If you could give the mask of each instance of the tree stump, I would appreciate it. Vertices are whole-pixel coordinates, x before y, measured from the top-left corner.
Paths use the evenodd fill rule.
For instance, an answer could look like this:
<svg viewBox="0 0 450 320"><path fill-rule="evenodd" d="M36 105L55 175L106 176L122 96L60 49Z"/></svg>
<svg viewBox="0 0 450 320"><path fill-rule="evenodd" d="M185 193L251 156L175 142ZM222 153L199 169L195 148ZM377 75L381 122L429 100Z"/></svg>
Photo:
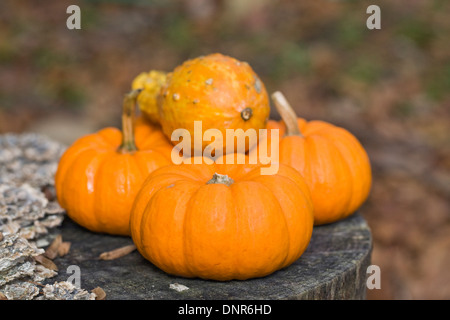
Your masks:
<svg viewBox="0 0 450 320"><path fill-rule="evenodd" d="M339 222L314 228L312 239L305 253L290 266L263 278L223 282L182 278L169 275L158 269L145 259L136 251L115 260L105 261L98 258L100 253L131 244L131 238L92 233L76 225L67 218L60 228L64 241L70 241L72 245L69 254L54 261L60 269L57 277L50 280L65 281L72 274L64 272L69 265L77 265L80 269L81 286L89 290L99 286L107 293L107 299L197 299L238 299L251 300L267 299L271 300L282 299L364 299L366 292L366 270L370 263L371 247L371 233L364 219L358 213L352 216Z"/></svg>

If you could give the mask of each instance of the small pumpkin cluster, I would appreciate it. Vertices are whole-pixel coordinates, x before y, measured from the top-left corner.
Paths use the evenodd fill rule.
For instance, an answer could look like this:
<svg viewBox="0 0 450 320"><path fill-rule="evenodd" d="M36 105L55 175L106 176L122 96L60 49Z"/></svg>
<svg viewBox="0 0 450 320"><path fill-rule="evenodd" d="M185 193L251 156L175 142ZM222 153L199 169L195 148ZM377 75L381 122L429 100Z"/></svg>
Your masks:
<svg viewBox="0 0 450 320"><path fill-rule="evenodd" d="M62 156L55 178L57 198L72 220L91 231L110 234L131 236L141 255L167 273L179 276L219 280L246 279L265 276L290 265L301 256L309 244L314 226L337 221L351 215L366 199L370 191L371 179L370 163L365 150L354 136L346 130L322 121L307 121L297 117L283 95L277 91L271 96L282 118L280 122L269 120L270 107L268 94L263 83L248 64L221 54L212 54L186 61L169 73L154 71L138 75L132 83L132 91L125 96L123 104L122 130L107 128L78 139ZM182 128L194 133L193 121L202 121L204 131L213 127L224 133L228 129L269 129L278 129L280 142L276 149L279 154L279 171L272 175L262 175L260 170L265 164L225 164L224 156L213 164L194 160L189 164L174 165L170 159L175 147L169 139L174 129ZM247 155L253 155L262 143L271 143L270 138L259 140L257 145L246 145ZM144 115L135 119L136 104ZM207 144L192 146L192 150L207 148Z"/></svg>

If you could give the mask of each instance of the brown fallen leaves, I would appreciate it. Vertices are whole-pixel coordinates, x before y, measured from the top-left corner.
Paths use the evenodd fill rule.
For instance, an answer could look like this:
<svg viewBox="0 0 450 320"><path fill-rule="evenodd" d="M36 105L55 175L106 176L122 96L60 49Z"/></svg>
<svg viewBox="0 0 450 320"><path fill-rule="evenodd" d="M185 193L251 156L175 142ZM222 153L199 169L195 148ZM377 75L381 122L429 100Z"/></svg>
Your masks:
<svg viewBox="0 0 450 320"><path fill-rule="evenodd" d="M96 295L96 300L105 300L106 296L106 294L102 288L98 287L97 287L94 289L90 291Z"/></svg>
<svg viewBox="0 0 450 320"><path fill-rule="evenodd" d="M59 258L60 257L65 256L70 251L71 243L69 242L62 242L58 248L57 250Z"/></svg>
<svg viewBox="0 0 450 320"><path fill-rule="evenodd" d="M57 235L53 241L45 251L43 254L34 257L34 260L45 267L51 270L58 271L58 268L52 260L59 256L64 256L69 252L70 246L70 242L62 242L62 235Z"/></svg>
<svg viewBox="0 0 450 320"><path fill-rule="evenodd" d="M51 270L58 271L57 267L53 261L57 256L61 257L65 255L69 252L71 244L70 242L63 242L62 235L57 235L53 241L48 247L43 254L34 257L34 260L45 267Z"/></svg>
<svg viewBox="0 0 450 320"><path fill-rule="evenodd" d="M47 258L52 260L56 258L58 254L58 249L62 242L62 237L61 235L57 235L56 237L50 245L46 250L44 254Z"/></svg>
<svg viewBox="0 0 450 320"><path fill-rule="evenodd" d="M69 252L71 244L70 242L63 242L62 237L62 235L58 235L46 250L44 254L45 256L46 257L52 260L54 260L57 256L61 257L65 255Z"/></svg>
<svg viewBox="0 0 450 320"><path fill-rule="evenodd" d="M34 260L38 263L49 269L54 271L58 271L58 268L53 261L45 257L45 253L34 257Z"/></svg>

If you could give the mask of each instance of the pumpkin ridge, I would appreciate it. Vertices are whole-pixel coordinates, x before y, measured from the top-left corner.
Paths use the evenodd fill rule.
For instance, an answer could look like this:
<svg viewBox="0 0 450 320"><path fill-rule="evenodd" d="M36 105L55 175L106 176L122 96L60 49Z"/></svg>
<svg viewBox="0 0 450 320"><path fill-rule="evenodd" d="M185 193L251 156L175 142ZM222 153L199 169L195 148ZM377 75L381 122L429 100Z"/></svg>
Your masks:
<svg viewBox="0 0 450 320"><path fill-rule="evenodd" d="M57 189L61 189L61 184L65 181L65 177L73 163L81 154L88 150L96 149L97 143L99 139L95 134L89 134L76 141L72 147L66 150L66 151L62 156L59 162L57 170L55 174L55 186L57 194L57 198L62 200L61 195ZM105 148L100 150L106 152L110 150ZM84 143L88 140L89 145L85 146ZM61 202L60 205L64 208ZM71 162L66 164L67 161Z"/></svg>
<svg viewBox="0 0 450 320"><path fill-rule="evenodd" d="M240 220L238 219L239 215L238 203L235 202L237 201L233 201L233 207L234 213L236 217L235 222L235 227L236 243L238 246L241 242L242 244L242 240L239 236L243 234L241 230L242 228L239 227L240 223L239 224ZM249 276L243 276L244 271L243 273L241 269L240 271L241 261L239 261L240 255L238 255L233 259L234 265L234 270L233 278L243 280L247 280L245 279ZM252 179L241 178L239 181L244 183L248 182L252 183L256 183L260 184L258 182ZM232 194L237 192L235 186L236 185L232 185L230 189L230 190ZM237 195L234 195L232 200L237 199ZM247 227L249 227L248 220L247 221ZM253 171L255 170L250 170Z"/></svg>
<svg viewBox="0 0 450 320"><path fill-rule="evenodd" d="M136 196L139 201L133 201L132 211L130 217L130 227L133 223L133 225L138 224L142 226L141 222L146 212L148 203L155 192L176 182L178 177L175 174L165 173L160 175L153 179L152 174L147 177L143 183L143 185ZM136 244L140 244L142 239L141 235L142 235L140 227L139 230L132 229L132 237ZM149 188L148 182L151 180L155 181L157 179L158 181L163 180L165 181L161 188ZM143 206L140 207L139 212L136 207L140 205L143 197L145 197L147 203ZM172 177L169 180L167 176Z"/></svg>
<svg viewBox="0 0 450 320"><path fill-rule="evenodd" d="M75 159L70 166L68 173L63 179L69 183L75 183L72 181L77 181L77 179L72 179L70 175L77 175L78 170L74 170L74 167L79 163L78 159L86 157L89 150L92 154L90 159L87 163L87 167L91 166L95 161L96 163L92 169L93 173L93 177L86 176L86 171L83 173L86 177L86 183L89 185L90 182L95 181L95 176L102 161L98 158L102 157L106 157L107 152L97 152L94 148L89 148L82 153L78 155L77 159ZM85 210L78 208L80 204L86 205L86 201L85 197L81 197L78 201L73 201L78 205L75 210L71 208L65 208L69 216L72 219L81 225L86 225L83 223L79 223L81 216L81 221L86 221L86 219L93 218L96 220L95 214L93 217L85 215ZM95 204L95 192L90 191L86 194L93 193L93 198L88 200L93 202L91 204ZM73 215L72 211L77 211L77 214ZM78 192L73 197L79 197ZM93 187L95 191L95 184ZM92 231L94 229L88 228Z"/></svg>
<svg viewBox="0 0 450 320"><path fill-rule="evenodd" d="M241 233L239 226L239 223L237 206L236 202L233 201L233 209L235 217L235 224L234 222L235 234L234 241L238 244L242 241L239 236ZM240 275L241 277L241 273L239 273L239 264L240 266L238 259L240 257L236 257L233 259L233 263L234 273L233 278L239 278ZM233 199L237 198L233 195L235 188L230 188L230 191L233 196Z"/></svg>
<svg viewBox="0 0 450 320"><path fill-rule="evenodd" d="M312 168L315 161L315 159L317 156L317 151L316 146L314 142L314 138L308 137L308 139L305 139L305 145L304 143L305 151L304 153L305 157L305 165L302 172L300 173L307 179L305 179L311 191L311 197L315 196L314 195L313 187L315 183L314 176ZM306 152L307 149L310 152ZM313 202L315 202L314 200L313 198Z"/></svg>
<svg viewBox="0 0 450 320"><path fill-rule="evenodd" d="M136 164L136 166L143 177L146 177L148 174L148 170L146 170L147 168L145 161L142 161L141 156L142 156L146 153L159 153L152 150L142 150L142 151L131 154L133 160ZM145 181L145 178L142 180Z"/></svg>
<svg viewBox="0 0 450 320"><path fill-rule="evenodd" d="M148 216L150 211L149 208L150 208L154 198L157 193L171 185L169 182L167 185L165 184L162 185L151 193L151 196L148 202L145 207L142 211L144 213L140 218L140 234L141 244L140 242L141 247L145 247L145 244L143 243L143 239L142 235L144 234L143 229L145 225L144 221L148 220ZM149 176L148 179L150 178Z"/></svg>
<svg viewBox="0 0 450 320"><path fill-rule="evenodd" d="M311 193L309 188L307 184L304 180L302 175L299 173L302 178L302 187L298 187L298 191L299 190L303 200L304 200L308 209L306 213L310 215L309 217L313 222L314 220L314 207L312 202ZM306 249L308 247L309 241L308 242L301 252L296 254L298 255L295 258L291 263L292 263L298 259L303 253ZM281 176L290 180L295 184L299 184L296 181L291 178L291 176ZM311 228L309 234L306 238L310 239L312 235L313 228Z"/></svg>
<svg viewBox="0 0 450 320"><path fill-rule="evenodd" d="M156 197L155 197L159 192L165 188L165 186L162 186L162 187L153 192L150 198L143 211L143 213L141 217L140 218L140 229L139 233L140 243L137 247L143 256L148 260L153 263L154 263L154 259L147 255L146 250L145 250L147 246L145 245L144 238L145 240L144 235L146 234L144 229L147 224L151 214L153 214L152 210L150 210L150 209L155 201Z"/></svg>
<svg viewBox="0 0 450 320"><path fill-rule="evenodd" d="M333 168L326 171L332 171L334 179L340 180L342 176L346 176L341 174L341 172L344 167L347 171L347 176L351 175L351 170L346 163L345 159L342 155L339 149L335 146L333 142L320 135L316 135L314 139L314 145L320 140L324 143L324 148L327 148L329 154L334 154L337 158L334 159L332 163ZM335 204L335 206L338 206L339 210L335 210L334 216L329 216L329 213L327 213L328 217L325 223L339 219L345 217L351 200L348 189L344 194L339 194L338 197L341 201ZM315 148L316 152L316 156L314 160L314 167L321 168L320 171L324 171L325 161L319 161L319 158L324 154L319 154L316 146ZM312 178L317 176L317 174L313 174L311 177L311 182L313 186L318 184L322 186L324 185L325 181L319 181ZM335 191L331 190L329 186L325 187L330 192L329 196L332 195L337 195ZM352 181L345 184L348 188L352 189ZM319 218L319 222L324 220Z"/></svg>
<svg viewBox="0 0 450 320"><path fill-rule="evenodd" d="M354 173L349 162L348 161L347 157L345 157L341 150L336 144L337 141L333 139L333 140L330 141L329 146L334 149L335 149L337 153L340 157L342 163L342 167L347 169L347 172L343 175L348 176L354 177ZM353 201L352 201L355 195L354 192L354 184L355 182L353 178L349 184L348 184L350 189L348 192L349 195L347 199L348 199L346 203L343 207L342 214L341 215L338 219L341 219L345 217L350 213L350 209Z"/></svg>
<svg viewBox="0 0 450 320"><path fill-rule="evenodd" d="M287 247L285 251L286 253L285 257L282 262L281 262L277 268L278 270L287 266L286 262L289 257L289 255L291 248L291 241L292 241L290 232L289 231L289 225L285 214L279 198L278 197L274 197L277 203L278 203L279 209L280 214L283 216L283 220L285 223L285 228L288 239L287 240ZM273 195L273 190L264 183L261 182L265 180L264 179L260 179L263 180L259 183L262 183ZM296 183L294 181L286 177L282 176L276 176L276 178L283 179L283 178L289 180L294 183Z"/></svg>
<svg viewBox="0 0 450 320"><path fill-rule="evenodd" d="M152 193L152 195L150 198L143 211L143 213L140 219L139 237L140 241L139 245L137 247L143 256L148 260L153 263L153 259L152 259L147 255L146 250L145 251L146 247L144 240L145 231L144 228L148 219L149 219L149 215L152 213L150 209L154 201L154 197L160 190L164 188L164 186L162 186L162 187Z"/></svg>
<svg viewBox="0 0 450 320"><path fill-rule="evenodd" d="M348 213L355 211L360 204L358 200L359 197L366 198L370 190L370 183L367 183L367 178L362 181L360 177L364 177L368 174L370 174L370 162L366 153L358 139L345 129L336 126L332 135L330 132L323 132L322 135L333 141L335 145L340 151L342 154L343 150L351 155L351 160L344 156L345 161L348 165L353 178L353 185L352 200L348 209ZM358 164L365 161L361 159L366 159L368 163L368 173L359 174L353 167L350 162L356 161ZM359 165L358 170L365 169L360 166ZM355 192L355 183L358 185ZM338 140L337 135L342 138ZM345 144L342 140L345 140Z"/></svg>
<svg viewBox="0 0 450 320"><path fill-rule="evenodd" d="M350 197L346 213L344 217L356 210L359 205L358 197L360 197L363 192L364 188L364 183L361 183L357 170L360 170L361 168L354 169L351 163L356 161L359 162L362 155L363 148L359 142L356 137L355 137L345 129L339 127L335 127L336 129L333 135L331 133L327 133L331 141L333 141L333 146L338 149L340 154L342 155L342 159L345 163L352 178L351 189ZM337 139L336 135L341 135L343 139L347 142L345 144L341 139ZM344 152L350 154L351 158L344 156ZM349 147L348 142L354 146L353 148ZM360 175L364 177L366 175Z"/></svg>
<svg viewBox="0 0 450 320"><path fill-rule="evenodd" d="M275 214L273 211L266 219L270 219L274 215L278 217L278 220L284 221L284 225L283 230L278 236L282 235L287 247L283 249L284 254L276 266L272 265L270 270L265 269L264 271L267 275L267 273L271 273L275 270L278 270L283 267L288 256L290 248L290 236L288 231L287 222L281 205L279 201L272 191L272 189L266 185L264 181L264 177L260 176L253 179L242 181L242 183L249 183L258 185L262 190L258 191L270 198L273 203L272 207L274 204L277 209ZM237 192L236 188L231 187L231 191L235 193ZM237 199L238 197L234 195L233 199ZM243 256L237 256L237 260ZM241 220L236 219L238 223ZM245 280L241 275L241 279ZM236 233L239 235L242 233ZM237 242L241 244L241 241ZM239 268L235 269L239 271ZM239 206L237 204L235 207ZM237 232L239 229L237 227Z"/></svg>
<svg viewBox="0 0 450 320"><path fill-rule="evenodd" d="M335 146L342 158L342 160L346 167L347 167L348 173L352 178L352 180L350 184L350 196L349 196L347 204L346 209L343 213L339 219L345 218L348 214L352 213L352 208L354 201L355 198L356 200L355 185L356 181L355 176L355 172L346 157L343 155L341 150L336 146Z"/></svg>
<svg viewBox="0 0 450 320"><path fill-rule="evenodd" d="M91 212L99 212L104 211L101 209L103 209L101 204L103 203L100 198L103 194L104 193L98 190L102 188L99 188L100 179L99 178L99 172L101 172L102 165L103 167L107 161L112 161L112 157L116 156L116 152L111 152L111 156L107 156L105 155L98 165L95 171L94 176L92 179L94 182L94 200L92 204ZM94 231L97 231L102 224L99 218L99 214L93 214L92 217L94 218L95 222L95 227L93 227ZM101 208L97 208L98 205Z"/></svg>
<svg viewBox="0 0 450 320"><path fill-rule="evenodd" d="M311 207L309 208L313 209L313 205L311 201L310 202L311 197L311 193L309 191L309 186L308 186L305 181L305 187L308 189L304 190L303 188L298 187L304 199L310 201L307 201L308 207ZM284 175L280 175L279 174L280 178L286 179L290 181L295 184L297 184L298 183L289 176ZM297 169L296 171L298 172ZM304 192L307 191L309 192Z"/></svg>
<svg viewBox="0 0 450 320"><path fill-rule="evenodd" d="M301 174L306 178L305 180L308 185L310 188L312 194L312 188L313 184L311 178L313 176L312 171L312 164L311 166L313 155L311 155L315 152L306 152L306 150L312 151L311 150L311 146L309 146L313 143L313 139L309 138L304 140L304 146L305 150L304 154L305 158L304 159L304 167L302 172L301 170ZM312 150L316 151L315 148Z"/></svg>
<svg viewBox="0 0 450 320"><path fill-rule="evenodd" d="M283 210L283 207L278 197L275 197L280 209L280 211L283 216L285 224L286 233L288 237L288 247L286 251L286 255L283 261L277 268L278 269L284 268L295 261L298 257L292 261L288 261L291 252L291 242L292 240L289 227L289 223L287 220L286 215ZM258 182L265 186L270 193L274 194L272 187L275 183L266 182L264 178L261 176L253 180ZM288 180L293 184L297 183L289 177L282 175L278 175L275 179ZM297 188L305 199L308 199L301 188ZM300 255L305 251L303 250Z"/></svg>
<svg viewBox="0 0 450 320"><path fill-rule="evenodd" d="M193 274L189 259L186 248L187 244L186 238L186 223L189 211L185 210L183 215L183 219L182 226L183 231L181 234L181 241L183 245L183 247L181 251L186 266L187 272L189 275L189 277L193 277ZM192 200L199 190L199 188L197 188L189 197L187 202L186 203L186 207L188 208L192 208L191 203Z"/></svg>
<svg viewBox="0 0 450 320"><path fill-rule="evenodd" d="M185 205L186 209L187 208L184 212L183 217L182 228L183 232L182 233L182 237L181 241L183 245L182 251L182 255L184 260L188 275L188 277L194 277L195 272L192 271L192 267L191 262L188 255L187 244L188 246L188 241L186 241L187 237L187 230L186 226L189 215L190 212L191 214L191 208L193 208L192 201L194 201L195 197L199 192L200 188L204 187L202 186L204 185L200 185L196 188L195 188L194 192L190 194L188 200ZM189 183L196 183L199 181L196 181L188 180Z"/></svg>
<svg viewBox="0 0 450 320"><path fill-rule="evenodd" d="M63 154L60 160L60 163L64 163L64 167L60 164L58 165L58 169L55 175L55 190L57 195L58 201L62 208L66 209L66 205L61 193L64 185L65 177L69 171L70 168L73 164L75 160L78 155L91 148L89 147L80 148L80 149L74 151L73 154ZM71 161L70 162L66 164L67 161Z"/></svg>
<svg viewBox="0 0 450 320"><path fill-rule="evenodd" d="M371 174L370 167L370 163L364 149L359 143L355 137L343 129L339 129L332 132L327 133L327 137L322 132L321 136L330 141L330 148L337 150L340 160L334 163L340 163L340 168L336 168L342 179L345 179L349 181L345 194L347 200L346 204L342 208L341 214L328 222L336 221L344 218L356 211L367 197L371 188L366 186L371 184L369 183ZM343 137L339 138L338 135L344 134L348 137ZM368 165L367 167L364 159L367 159Z"/></svg>
<svg viewBox="0 0 450 320"><path fill-rule="evenodd" d="M183 239L182 244L183 242L183 254L185 262L185 267L187 270L189 274L194 275L195 273L192 266L192 261L189 257L188 252L189 252L188 247L188 241L185 240L189 237L187 237L188 228L186 227L187 221L187 219L192 211L193 206L192 203L194 200L196 195L198 194L201 187L197 188L191 196L190 196L186 206L186 210L184 214L183 221L183 230L182 235Z"/></svg>
<svg viewBox="0 0 450 320"><path fill-rule="evenodd" d="M338 220L342 219L347 216L350 212L350 208L352 204L354 195L354 180L353 178L349 184L348 182L348 186L349 190L347 192L348 195L347 200L341 211L341 215L337 217ZM340 162L342 163L342 168L346 168L347 172L344 175L349 176L354 177L353 171L349 164L347 160L344 156L339 148L335 145L335 141L331 141L334 143L330 143L330 147L335 149L340 158Z"/></svg>
<svg viewBox="0 0 450 320"><path fill-rule="evenodd" d="M64 192L65 186L67 181L72 181L66 177L75 171L73 169L77 164L77 160L80 156L88 153L89 152L95 152L94 148L90 146L83 148L81 148L72 154L71 153L69 158L65 157L64 160L65 162L70 161L67 165L65 164L64 170L58 168L58 171L56 175L56 181L57 179L56 188L57 194L62 195ZM64 197L58 197L58 201L60 202L61 207L67 210L67 205Z"/></svg>
<svg viewBox="0 0 450 320"><path fill-rule="evenodd" d="M151 242L151 234L149 235L144 228L150 223L150 219L154 219L154 215L166 214L160 210L153 210L151 206L156 206L155 202L160 201L160 199L168 188L173 185L171 188L175 188L181 184L192 184L192 189L197 188L195 181L189 180L175 180L174 182L164 185L153 192L144 210L145 214L141 216L140 229L141 249L144 253L143 255L151 262L160 268L162 265L172 270L175 268L172 265L168 264L166 255L171 253L166 253L161 250L152 250L154 256L152 257L146 254L146 242ZM188 199L187 202L179 202L180 196L177 201L176 207L189 207L189 203L192 198L192 194L190 192L184 192L184 199ZM186 240L184 241L185 236L183 234L180 240L183 248L179 250L184 263L187 264L187 260L186 252L184 248ZM185 230L184 226L186 219L186 214L184 211L183 216L183 220L181 228ZM192 277L190 270L188 274L184 274L185 277ZM170 217L171 221L174 217ZM175 274L175 272L171 272L169 273Z"/></svg>

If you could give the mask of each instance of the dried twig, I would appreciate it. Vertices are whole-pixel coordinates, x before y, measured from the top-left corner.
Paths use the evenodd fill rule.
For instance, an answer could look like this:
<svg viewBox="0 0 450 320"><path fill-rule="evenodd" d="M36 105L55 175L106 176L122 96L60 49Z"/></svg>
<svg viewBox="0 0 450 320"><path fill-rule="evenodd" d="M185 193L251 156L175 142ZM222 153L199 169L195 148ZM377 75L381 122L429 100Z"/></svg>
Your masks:
<svg viewBox="0 0 450 320"><path fill-rule="evenodd" d="M62 237L60 234L55 237L55 238L48 248L46 250L44 254L46 257L52 260L56 258L58 255L58 250L62 242Z"/></svg>
<svg viewBox="0 0 450 320"><path fill-rule="evenodd" d="M97 287L94 289L90 291L96 295L96 300L105 300L106 296L106 294L102 288L98 287Z"/></svg>
<svg viewBox="0 0 450 320"><path fill-rule="evenodd" d="M117 249L100 254L99 259L104 260L113 260L124 256L132 252L136 249L136 247L133 243L132 245L128 245Z"/></svg>
<svg viewBox="0 0 450 320"><path fill-rule="evenodd" d="M4 240L3 239L3 235L0 231L0 241Z"/></svg>
<svg viewBox="0 0 450 320"><path fill-rule="evenodd" d="M44 254L42 254L34 257L35 261L39 263L45 267L51 270L58 271L58 270L57 266L53 263L53 261L45 257Z"/></svg>

